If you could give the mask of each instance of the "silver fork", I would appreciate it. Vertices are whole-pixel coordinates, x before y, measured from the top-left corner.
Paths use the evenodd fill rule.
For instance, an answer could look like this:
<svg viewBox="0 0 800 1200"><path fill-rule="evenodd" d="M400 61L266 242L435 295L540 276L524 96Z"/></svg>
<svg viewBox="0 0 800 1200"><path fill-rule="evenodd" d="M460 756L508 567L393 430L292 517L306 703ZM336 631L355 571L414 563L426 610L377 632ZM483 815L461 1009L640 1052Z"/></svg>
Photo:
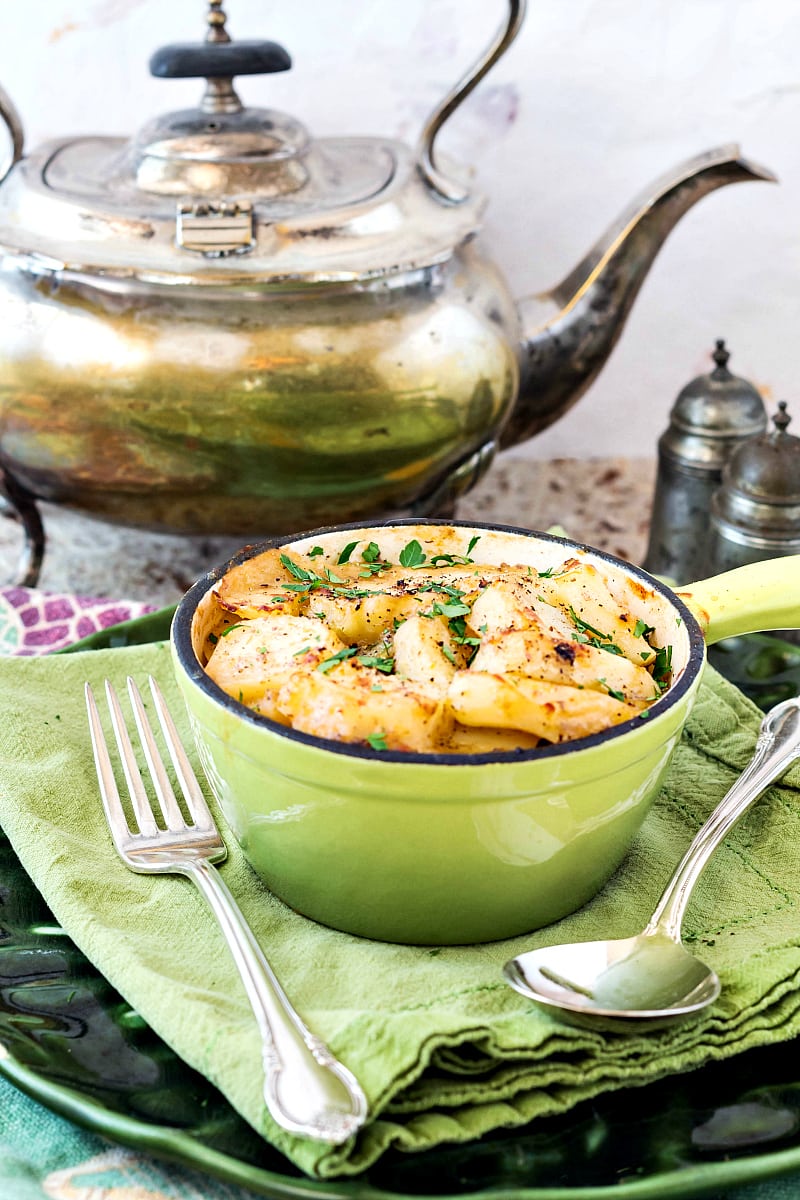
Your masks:
<svg viewBox="0 0 800 1200"><path fill-rule="evenodd" d="M95 698L88 682L85 690L92 744L104 810L116 849L130 870L143 873L175 873L185 875L197 885L214 913L237 966L261 1033L265 1103L275 1122L287 1131L334 1144L345 1142L364 1122L367 1115L367 1099L352 1073L336 1059L326 1045L307 1028L291 1004L224 881L211 864L223 861L227 852L186 755L160 689L151 676L149 684L162 732L192 823L185 821L166 771L140 693L132 677L127 684L137 729L165 828L156 819L136 759L116 693L109 681L105 681L106 699L138 830L130 830L118 789Z"/></svg>

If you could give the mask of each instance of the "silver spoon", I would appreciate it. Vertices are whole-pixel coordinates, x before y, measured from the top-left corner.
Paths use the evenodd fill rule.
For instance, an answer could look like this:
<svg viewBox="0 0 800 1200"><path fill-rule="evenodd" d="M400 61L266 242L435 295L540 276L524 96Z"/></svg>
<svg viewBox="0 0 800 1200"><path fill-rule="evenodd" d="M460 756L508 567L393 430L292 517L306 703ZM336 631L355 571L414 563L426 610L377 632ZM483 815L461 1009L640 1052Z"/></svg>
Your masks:
<svg viewBox="0 0 800 1200"><path fill-rule="evenodd" d="M701 1011L718 997L721 985L714 971L684 948L680 939L681 924L691 893L712 854L733 827L770 784L779 778L800 755L800 697L776 705L763 718L753 757L747 767L699 831L670 880L646 928L634 937L553 946L519 955L505 964L504 976L516 991L576 1022L623 1030L659 1027Z"/></svg>

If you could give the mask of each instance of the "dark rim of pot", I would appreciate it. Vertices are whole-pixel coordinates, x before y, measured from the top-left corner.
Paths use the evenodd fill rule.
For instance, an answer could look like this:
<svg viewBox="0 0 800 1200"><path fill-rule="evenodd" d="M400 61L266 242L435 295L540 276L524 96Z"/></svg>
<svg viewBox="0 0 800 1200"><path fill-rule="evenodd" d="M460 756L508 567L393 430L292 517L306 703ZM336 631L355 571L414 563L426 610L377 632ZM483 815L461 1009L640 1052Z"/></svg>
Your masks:
<svg viewBox="0 0 800 1200"><path fill-rule="evenodd" d="M211 699L243 720L271 731L289 740L331 752L361 759L434 765L479 765L527 761L550 758L597 746L640 727L644 718L636 717L589 736L538 748L475 754L459 753L455 754L376 750L361 743L350 743L321 737L295 730L256 713L229 695L212 680L198 660L192 644L192 623L195 611L203 597L230 569L266 550L313 537L354 530L409 526L429 526L471 529L513 534L550 542L571 551L577 550L589 553L637 578L668 601L684 624L689 638L689 655L681 677L646 712L655 718L680 701L693 685L705 662L706 644L699 623L680 598L667 586L640 568L597 548L556 535L513 526L474 521L404 518L374 522L364 521L323 527L267 539L244 547L227 562L211 569L195 583L178 604L173 621L171 635L178 662L189 678Z"/></svg>

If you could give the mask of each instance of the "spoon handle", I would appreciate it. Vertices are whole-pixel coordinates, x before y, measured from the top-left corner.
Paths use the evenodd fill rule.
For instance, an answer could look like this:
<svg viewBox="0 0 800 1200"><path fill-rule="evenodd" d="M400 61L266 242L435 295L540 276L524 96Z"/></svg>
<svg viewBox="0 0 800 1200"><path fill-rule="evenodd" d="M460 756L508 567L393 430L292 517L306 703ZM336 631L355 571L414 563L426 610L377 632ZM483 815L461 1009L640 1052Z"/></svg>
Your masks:
<svg viewBox="0 0 800 1200"><path fill-rule="evenodd" d="M682 919L691 894L708 861L728 833L771 783L775 782L800 755L800 697L787 700L773 707L763 718L753 757L737 780L698 832L685 854L662 895L645 931L650 934L660 931L677 941L680 937Z"/></svg>

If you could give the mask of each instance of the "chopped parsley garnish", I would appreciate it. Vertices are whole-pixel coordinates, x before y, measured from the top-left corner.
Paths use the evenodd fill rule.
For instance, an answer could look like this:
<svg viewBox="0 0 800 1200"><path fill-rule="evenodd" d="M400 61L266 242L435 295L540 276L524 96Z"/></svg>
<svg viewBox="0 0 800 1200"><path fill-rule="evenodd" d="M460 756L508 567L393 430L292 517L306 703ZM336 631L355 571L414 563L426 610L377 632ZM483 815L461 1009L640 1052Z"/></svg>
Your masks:
<svg viewBox="0 0 800 1200"><path fill-rule="evenodd" d="M313 648L309 645L306 645L297 651L293 653L293 657L298 657L307 653ZM267 648L260 648L265 651Z"/></svg>
<svg viewBox="0 0 800 1200"><path fill-rule="evenodd" d="M384 657L373 655L359 655L357 662L365 666L371 667L385 674L390 674L394 669L395 662L394 658L390 656Z"/></svg>
<svg viewBox="0 0 800 1200"><path fill-rule="evenodd" d="M208 640L212 645L216 645L219 639L218 639L217 635L212 632L208 634Z"/></svg>
<svg viewBox="0 0 800 1200"><path fill-rule="evenodd" d="M386 734L383 732L373 732L367 736L367 741L372 749L380 751L389 750L386 741Z"/></svg>
<svg viewBox="0 0 800 1200"><path fill-rule="evenodd" d="M431 613L432 616L443 616L449 619L469 615L471 611L470 607L462 602L442 603L435 601L432 606Z"/></svg>
<svg viewBox="0 0 800 1200"><path fill-rule="evenodd" d="M571 619L578 630L591 635L601 640L607 641L611 640L610 635L605 634L594 627L580 617L576 612L573 607L569 606L569 614Z"/></svg>
<svg viewBox="0 0 800 1200"><path fill-rule="evenodd" d="M452 584L444 584L434 581L429 581L417 587L415 585L415 591L422 593L432 591L448 596L454 600L458 600L465 594L463 590Z"/></svg>
<svg viewBox="0 0 800 1200"><path fill-rule="evenodd" d="M625 698L624 693L611 687L605 678L599 678L598 682L605 687L608 695L620 702L625 702Z"/></svg>
<svg viewBox="0 0 800 1200"><path fill-rule="evenodd" d="M358 653L357 647L347 647L337 652L333 655L317 664L316 670L326 673L339 663L353 656Z"/></svg>
<svg viewBox="0 0 800 1200"><path fill-rule="evenodd" d="M280 554L280 561L289 573L297 579L306 582L318 581L318 576L302 567L296 563L286 554Z"/></svg>
<svg viewBox="0 0 800 1200"><path fill-rule="evenodd" d="M426 560L426 556L418 540L413 539L400 551L399 560L401 565L408 568L416 568L421 566Z"/></svg>
<svg viewBox="0 0 800 1200"><path fill-rule="evenodd" d="M341 551L337 560L337 565L341 565L346 564L349 560L358 543L356 540L347 544Z"/></svg>
<svg viewBox="0 0 800 1200"><path fill-rule="evenodd" d="M633 636L638 638L647 636L654 631L654 627L649 625L643 620L641 618L637 620L633 633Z"/></svg>
<svg viewBox="0 0 800 1200"><path fill-rule="evenodd" d="M308 557L314 557L320 555L324 553L324 548L318 545L311 548L308 552Z"/></svg>
<svg viewBox="0 0 800 1200"><path fill-rule="evenodd" d="M244 627L245 622L237 622L226 627L221 633L221 637L226 637L229 633L238 628Z"/></svg>
<svg viewBox="0 0 800 1200"><path fill-rule="evenodd" d="M668 685L672 670L672 646L668 645L657 649L653 670L653 679L656 684L661 685Z"/></svg>
<svg viewBox="0 0 800 1200"><path fill-rule="evenodd" d="M368 578L381 572L386 570L391 569L392 564L385 560L381 559L380 547L374 542L370 542L361 555L364 565L363 569L359 572L362 578Z"/></svg>
<svg viewBox="0 0 800 1200"><path fill-rule="evenodd" d="M570 618L578 631L578 636L574 639L583 645L587 643L595 647L616 655L623 655L622 649L612 640L611 636L603 633L585 621L575 612L574 608L570 606L569 611Z"/></svg>
<svg viewBox="0 0 800 1200"><path fill-rule="evenodd" d="M452 665L457 666L457 661L456 656L451 648L445 644L442 644L441 649L444 656Z"/></svg>
<svg viewBox="0 0 800 1200"><path fill-rule="evenodd" d="M338 586L333 589L337 596L353 599L361 599L373 596L391 594L380 589L367 589L362 587L352 586Z"/></svg>
<svg viewBox="0 0 800 1200"><path fill-rule="evenodd" d="M433 556L430 561L430 565L435 567L459 565L473 565L473 560L470 555L475 546L480 539L481 534L472 537L468 545L465 555L445 553L438 554Z"/></svg>

